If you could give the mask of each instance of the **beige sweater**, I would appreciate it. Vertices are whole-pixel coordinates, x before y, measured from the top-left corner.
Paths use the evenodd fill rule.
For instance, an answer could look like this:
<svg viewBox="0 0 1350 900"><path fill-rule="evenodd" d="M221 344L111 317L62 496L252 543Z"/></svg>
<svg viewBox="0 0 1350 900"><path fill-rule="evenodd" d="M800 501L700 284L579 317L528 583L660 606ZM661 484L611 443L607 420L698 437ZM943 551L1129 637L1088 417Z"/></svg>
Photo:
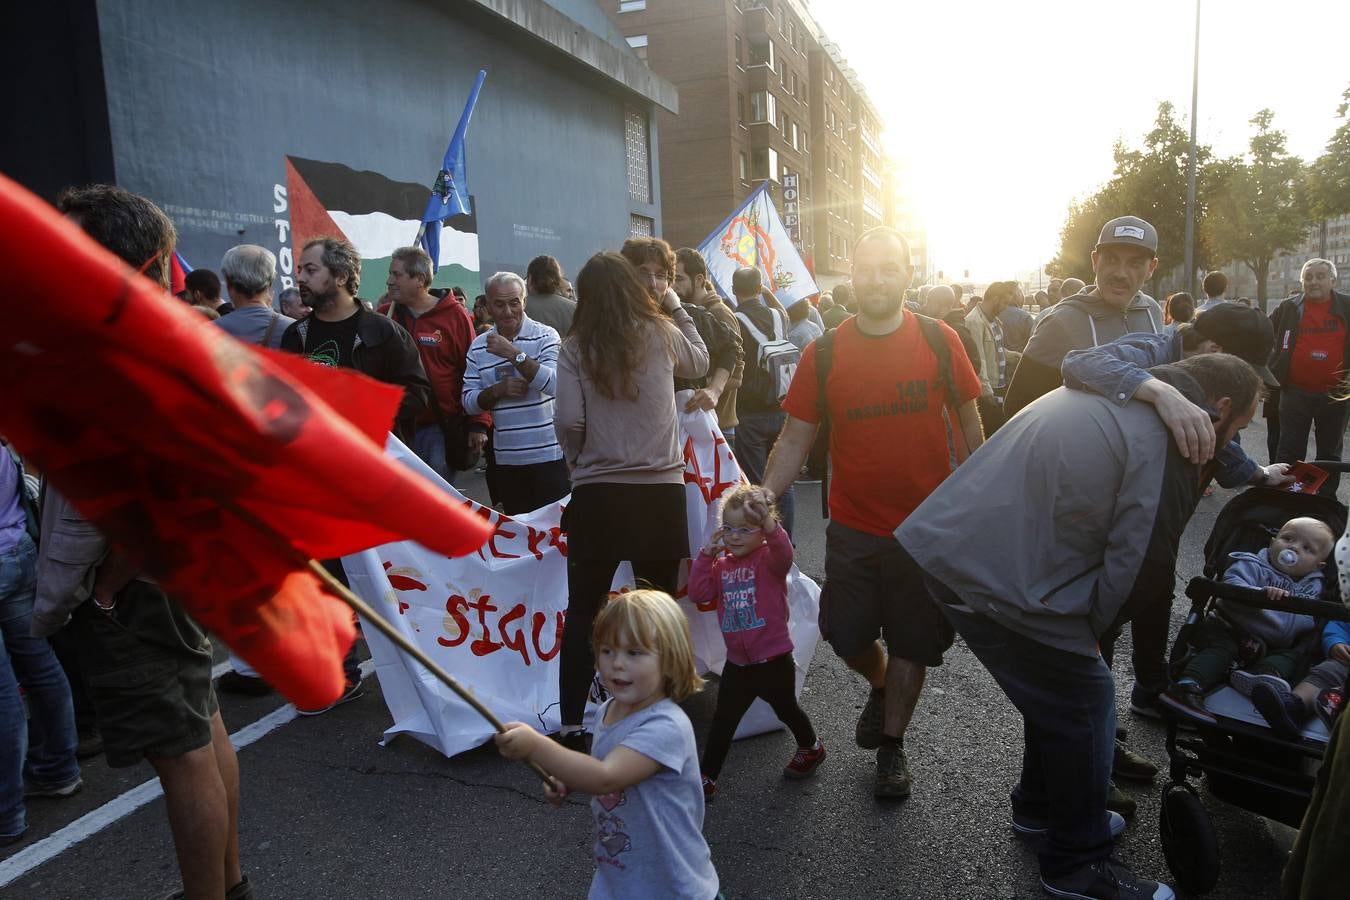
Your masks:
<svg viewBox="0 0 1350 900"><path fill-rule="evenodd" d="M678 428L673 377L694 378L705 375L710 361L707 350L687 311L676 309L671 320L650 324L641 366L631 375L637 399L605 398L582 368L575 339L565 340L559 357L556 378L554 429L571 471L573 486L589 483L683 483L684 462L678 441ZM667 351L665 336L668 332L673 353Z"/></svg>

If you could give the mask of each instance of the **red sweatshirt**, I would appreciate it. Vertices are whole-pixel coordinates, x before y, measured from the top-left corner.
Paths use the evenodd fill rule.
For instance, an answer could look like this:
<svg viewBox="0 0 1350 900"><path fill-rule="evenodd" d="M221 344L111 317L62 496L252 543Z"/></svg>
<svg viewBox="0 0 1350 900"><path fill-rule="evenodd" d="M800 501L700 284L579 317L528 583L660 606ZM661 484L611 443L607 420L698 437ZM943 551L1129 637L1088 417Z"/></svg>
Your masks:
<svg viewBox="0 0 1350 900"><path fill-rule="evenodd" d="M476 334L473 318L453 294L448 294L434 307L417 318L400 306L395 309L393 319L410 333L417 347L435 398L442 412L449 414L462 412L461 397L467 351ZM419 427L437 423L433 409L425 408L416 421ZM491 414L470 416L470 421L491 427ZM379 313L385 314L387 304L380 307Z"/></svg>
<svg viewBox="0 0 1350 900"><path fill-rule="evenodd" d="M786 579L793 562L793 547L784 529L780 527L766 536L766 543L742 558L726 553L713 557L701 552L692 564L689 587L690 598L697 603L706 603L715 598L729 662L739 665L761 663L794 650L789 631Z"/></svg>

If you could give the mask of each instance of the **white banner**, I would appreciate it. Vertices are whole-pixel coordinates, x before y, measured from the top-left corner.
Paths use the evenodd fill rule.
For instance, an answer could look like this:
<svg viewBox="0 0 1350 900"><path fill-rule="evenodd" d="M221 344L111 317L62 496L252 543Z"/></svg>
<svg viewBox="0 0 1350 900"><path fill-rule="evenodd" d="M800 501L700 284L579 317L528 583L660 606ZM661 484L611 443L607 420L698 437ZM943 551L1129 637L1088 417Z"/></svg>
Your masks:
<svg viewBox="0 0 1350 900"><path fill-rule="evenodd" d="M557 730L561 635L567 606L566 537L558 526L567 500L511 518L461 496L391 435L388 452L435 482L495 525L494 535L476 554L451 560L411 542L388 544L343 559L352 588L504 721L526 721L546 733ZM384 734L385 740L404 732L450 756L489 741L493 729L457 696L370 627L365 634L394 724ZM690 549L696 554L717 526L717 500L743 477L710 412L681 414ZM817 643L819 587L795 568L790 573L788 599L799 695ZM678 602L688 615L695 654L702 672L720 672L726 656L715 609L699 610L685 594L689 562L682 564ZM767 704L758 699L736 733L742 737L782 728ZM613 583L614 592L633 588L631 566L622 564ZM586 716L589 723L595 705L588 704Z"/></svg>

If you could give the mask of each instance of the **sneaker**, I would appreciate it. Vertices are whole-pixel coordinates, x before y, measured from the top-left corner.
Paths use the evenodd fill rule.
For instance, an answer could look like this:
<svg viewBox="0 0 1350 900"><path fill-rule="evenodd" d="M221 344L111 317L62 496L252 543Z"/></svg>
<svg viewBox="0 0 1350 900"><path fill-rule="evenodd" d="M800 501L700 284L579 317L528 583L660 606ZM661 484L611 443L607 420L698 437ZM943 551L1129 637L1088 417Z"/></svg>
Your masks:
<svg viewBox="0 0 1350 900"><path fill-rule="evenodd" d="M24 786L24 798L43 798L62 799L71 797L82 789L83 783L81 776L77 776L73 781L58 785L43 785L39 783L29 783Z"/></svg>
<svg viewBox="0 0 1350 900"><path fill-rule="evenodd" d="M826 751L823 742L818 739L812 748L798 748L785 767L784 772L785 777L793 779L802 779L810 777L826 756Z"/></svg>
<svg viewBox="0 0 1350 900"><path fill-rule="evenodd" d="M1328 688L1320 692L1314 702L1314 709L1316 713L1322 720L1329 731L1334 727L1335 721L1344 709L1346 700L1344 691L1336 688Z"/></svg>
<svg viewBox="0 0 1350 900"><path fill-rule="evenodd" d="M1109 791L1106 805L1108 810L1118 813L1127 820L1133 818L1137 809L1137 802L1123 791L1112 781L1109 786Z"/></svg>
<svg viewBox="0 0 1350 900"><path fill-rule="evenodd" d="M234 671L230 671L221 675L217 680L217 688L226 693L248 696L264 696L273 692L273 687L260 677L243 675Z"/></svg>
<svg viewBox="0 0 1350 900"><path fill-rule="evenodd" d="M1140 754L1127 747L1121 740L1117 739L1115 745L1112 773L1117 777L1129 780L1146 781L1153 781L1158 771L1158 766Z"/></svg>
<svg viewBox="0 0 1350 900"><path fill-rule="evenodd" d="M872 689L857 722L855 730L855 740L858 746L864 749L877 749L882 745L884 722L884 689Z"/></svg>
<svg viewBox="0 0 1350 900"><path fill-rule="evenodd" d="M361 697L364 693L364 685L362 681L348 681L343 694L328 706L316 709L297 709L297 713L302 716L315 716L323 714L339 706Z"/></svg>
<svg viewBox="0 0 1350 900"><path fill-rule="evenodd" d="M1182 682L1173 685L1158 696L1158 704L1183 718L1211 725L1217 724L1217 719L1205 708L1203 692L1198 685L1192 682Z"/></svg>
<svg viewBox="0 0 1350 900"><path fill-rule="evenodd" d="M717 790L715 781L704 774L702 777L702 786L705 804L711 803L715 801Z"/></svg>
<svg viewBox="0 0 1350 900"><path fill-rule="evenodd" d="M1162 715L1157 702L1158 696L1156 692L1146 690L1136 684L1132 687L1129 707L1130 711L1136 715L1161 721Z"/></svg>
<svg viewBox="0 0 1350 900"><path fill-rule="evenodd" d="M1307 711L1302 701L1286 688L1283 692L1271 683L1262 681L1255 684L1252 689L1251 698L1252 703L1276 735L1288 741L1296 741L1301 739L1301 722L1307 718Z"/></svg>
<svg viewBox="0 0 1350 900"><path fill-rule="evenodd" d="M1250 697L1254 686L1259 683L1265 683L1270 685L1278 691L1288 692L1292 689L1286 680L1276 675L1268 673L1259 673L1239 668L1232 671L1229 677L1229 683L1232 688L1244 697Z"/></svg>
<svg viewBox="0 0 1350 900"><path fill-rule="evenodd" d="M1053 896L1086 900L1166 900L1174 900L1175 894L1166 884L1137 877L1128 869L1112 860L1104 859L1083 866L1073 872L1053 878L1042 876L1041 881L1043 889Z"/></svg>
<svg viewBox="0 0 1350 900"><path fill-rule="evenodd" d="M905 799L911 794L912 782L903 745L898 742L886 741L881 744L877 751L877 766L874 787L874 797L886 799Z"/></svg>
<svg viewBox="0 0 1350 900"><path fill-rule="evenodd" d="M243 875L240 882L226 892L224 900L253 900L254 895L247 875ZM183 900L185 891L181 888L163 897L163 900Z"/></svg>
<svg viewBox="0 0 1350 900"><path fill-rule="evenodd" d="M1050 826L1046 821L1015 813L1011 817L1011 826L1018 835L1030 838L1049 836ZM1112 810L1107 810L1111 839L1114 841L1119 839L1126 827L1126 820L1122 815Z"/></svg>

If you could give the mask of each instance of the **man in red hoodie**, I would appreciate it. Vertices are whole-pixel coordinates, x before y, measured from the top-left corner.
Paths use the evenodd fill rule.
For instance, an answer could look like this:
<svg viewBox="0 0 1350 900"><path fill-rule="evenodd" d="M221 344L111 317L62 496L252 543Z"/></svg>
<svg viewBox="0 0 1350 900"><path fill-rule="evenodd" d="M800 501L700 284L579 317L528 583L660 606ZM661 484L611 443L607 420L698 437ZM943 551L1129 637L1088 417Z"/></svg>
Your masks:
<svg viewBox="0 0 1350 900"><path fill-rule="evenodd" d="M432 389L434 403L419 414L412 450L447 482L454 483L455 471L446 460L459 457L471 463L471 425L478 425L484 434L492 423L489 414L466 416L460 402L468 348L476 335L472 317L452 293L441 299L428 292L433 275L430 256L419 247L409 246L393 251L386 286L390 303L380 307L380 313L390 316L412 335ZM446 448L446 434L464 446Z"/></svg>

